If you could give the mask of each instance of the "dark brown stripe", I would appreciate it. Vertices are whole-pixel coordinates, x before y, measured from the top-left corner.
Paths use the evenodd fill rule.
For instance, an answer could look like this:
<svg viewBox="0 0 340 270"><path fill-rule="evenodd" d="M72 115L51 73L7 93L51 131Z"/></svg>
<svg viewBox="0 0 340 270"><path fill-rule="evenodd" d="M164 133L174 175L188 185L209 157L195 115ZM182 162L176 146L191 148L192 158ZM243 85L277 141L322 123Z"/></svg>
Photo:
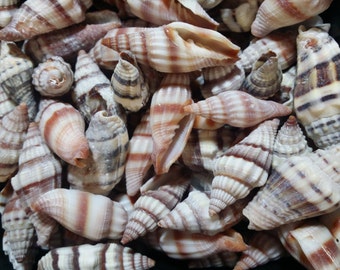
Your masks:
<svg viewBox="0 0 340 270"><path fill-rule="evenodd" d="M292 1L283 0L279 0L278 3L282 8L284 10L293 17L302 21L306 19L306 18L305 14L300 11L292 2Z"/></svg>
<svg viewBox="0 0 340 270"><path fill-rule="evenodd" d="M73 246L71 247L72 251L72 266L73 266L72 270L81 270L80 268L79 261L80 257L79 250L79 246Z"/></svg>
<svg viewBox="0 0 340 270"><path fill-rule="evenodd" d="M339 250L336 244L333 239L333 237L326 242L319 245L321 247L308 256L310 261L315 262L319 262L317 263L319 266L323 265L321 266L327 267L327 265L334 265L334 258L337 258L339 255Z"/></svg>
<svg viewBox="0 0 340 270"><path fill-rule="evenodd" d="M60 268L59 269L58 264L59 258L58 249L54 249L50 251L51 259L52 257L52 262L51 264L54 270L59 270Z"/></svg>
<svg viewBox="0 0 340 270"><path fill-rule="evenodd" d="M106 261L106 255L108 254L106 254L110 246L110 244L103 244L103 247L100 252L100 259L99 263L100 267L100 270L107 270Z"/></svg>

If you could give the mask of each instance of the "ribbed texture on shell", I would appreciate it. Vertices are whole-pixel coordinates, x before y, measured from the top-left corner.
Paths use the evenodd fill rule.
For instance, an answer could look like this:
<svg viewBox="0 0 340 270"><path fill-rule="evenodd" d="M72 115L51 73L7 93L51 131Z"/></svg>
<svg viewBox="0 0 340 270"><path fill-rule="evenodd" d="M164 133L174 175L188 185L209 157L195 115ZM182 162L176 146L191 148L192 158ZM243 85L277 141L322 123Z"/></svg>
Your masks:
<svg viewBox="0 0 340 270"><path fill-rule="evenodd" d="M2 88L0 85L0 119L1 119L8 113L14 109L16 105L15 104L9 97Z"/></svg>
<svg viewBox="0 0 340 270"><path fill-rule="evenodd" d="M100 243L95 245L90 245L86 244L72 247L64 247L51 250L39 260L38 265L39 270L83 269L92 269L94 270L105 269L126 270L124 269L139 270L149 269L154 266L155 262L151 259L139 253L135 252L130 248L121 246L114 243L110 243L104 244Z"/></svg>
<svg viewBox="0 0 340 270"><path fill-rule="evenodd" d="M124 208L119 203L111 201L109 198L101 195L97 195L82 191L77 190L55 189L42 195L34 202L33 207L34 211L42 212L50 216L59 222L63 226L73 232L92 240L99 240L105 238L118 239L122 236L127 220L127 214Z"/></svg>

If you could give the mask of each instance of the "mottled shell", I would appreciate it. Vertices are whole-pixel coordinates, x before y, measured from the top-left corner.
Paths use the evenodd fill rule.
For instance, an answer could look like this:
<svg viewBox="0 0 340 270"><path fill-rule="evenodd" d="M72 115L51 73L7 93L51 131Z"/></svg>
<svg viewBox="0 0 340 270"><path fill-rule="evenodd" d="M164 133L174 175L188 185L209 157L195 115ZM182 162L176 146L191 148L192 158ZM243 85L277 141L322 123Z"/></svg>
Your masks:
<svg viewBox="0 0 340 270"><path fill-rule="evenodd" d="M31 37L58 29L64 28L70 25L81 22L85 19L85 12L92 4L92 0L79 0L75 1L67 0L51 0L47 1L37 0L28 0L22 4L9 24L0 31L0 39L11 41L18 41L31 38Z"/></svg>
<svg viewBox="0 0 340 270"><path fill-rule="evenodd" d="M0 2L0 26L1 28L6 26L11 20L19 5L20 1L21 0L5 0Z"/></svg>
<svg viewBox="0 0 340 270"><path fill-rule="evenodd" d="M339 70L340 64L340 49L338 44L326 31L321 28L314 27L306 30L301 26L297 40L298 57L297 62L297 76L294 91L294 109L298 120L304 127L307 134L319 148L327 148L340 142L340 126L339 122L340 112L340 74Z"/></svg>
<svg viewBox="0 0 340 270"><path fill-rule="evenodd" d="M21 151L25 135L28 128L29 124L28 112L26 104L23 103L17 106L10 112L3 117L0 121L0 165L1 169L0 174L0 182L4 182L10 178L14 174L18 167L18 163L20 151Z"/></svg>
<svg viewBox="0 0 340 270"><path fill-rule="evenodd" d="M254 36L259 37L263 37L270 33L273 30L287 26L293 25L306 20L325 11L331 4L332 0L319 0L315 1L303 0L265 0L260 6L257 13L254 21L251 26L251 32Z"/></svg>
<svg viewBox="0 0 340 270"><path fill-rule="evenodd" d="M69 104L56 101L50 103L42 109L41 118L39 124L39 128L44 139L47 144L52 150L56 154L62 159L70 164L81 167L84 167L84 159L88 158L90 152L88 142L85 136L85 123L79 112L74 107Z"/></svg>
<svg viewBox="0 0 340 270"><path fill-rule="evenodd" d="M272 171L265 185L245 208L242 213L250 220L249 228L257 230L270 229L277 227L281 225L319 215L333 211L339 207L340 195L339 150L322 150L321 149L304 156L296 156L288 158L284 163Z"/></svg>
<svg viewBox="0 0 340 270"><path fill-rule="evenodd" d="M228 124L235 127L248 127L253 126L267 119L287 115L291 113L291 109L281 104L268 100L260 100L245 92L236 90L230 90L197 102L184 107L184 111L189 113L201 115L202 116L213 120L220 123Z"/></svg>
<svg viewBox="0 0 340 270"><path fill-rule="evenodd" d="M116 115L110 116L104 111L98 111L92 118L86 131L86 137L89 143L90 153L90 157L84 161L86 165L85 168L80 168L72 165L68 166L68 175L67 179L70 184L71 188L87 191L92 193L106 195L119 183L123 176L129 141L128 133L124 122Z"/></svg>
<svg viewBox="0 0 340 270"><path fill-rule="evenodd" d="M34 211L45 213L59 222L62 226L71 231L92 240L99 240L105 238L116 239L120 239L125 228L128 218L125 209L117 202L112 201L108 198L102 195L96 195L88 192L76 190L70 190L59 188L42 194L34 203L33 206Z"/></svg>
<svg viewBox="0 0 340 270"><path fill-rule="evenodd" d="M122 270L126 269L137 270L141 270L148 269L154 266L155 262L151 259L139 253L135 252L130 247L124 247L114 243L99 243L95 245L86 244L77 246L57 248L50 251L39 260L38 265L38 270L58 270L67 269L71 270L80 269L91 269L96 270L113 269Z"/></svg>
<svg viewBox="0 0 340 270"><path fill-rule="evenodd" d="M161 72L177 73L194 71L205 67L221 65L227 65L233 63L238 59L237 55L240 49L228 39L217 31L199 27L183 22L174 22L169 24L153 28L136 29L124 28L111 30L111 37L102 39L102 44L117 51L129 50L135 55L138 62L142 64L148 65Z"/></svg>
<svg viewBox="0 0 340 270"><path fill-rule="evenodd" d="M272 161L272 155L275 137L279 123L278 119L264 121L256 128L244 139L230 148L222 155L215 158L213 171L214 177L212 184L212 189L210 199L209 211L211 215L218 213L227 206L233 203L237 200L246 197L252 189L262 186L266 183L271 165Z"/></svg>
<svg viewBox="0 0 340 270"><path fill-rule="evenodd" d="M32 83L35 88L42 96L52 97L56 97L61 96L65 94L70 90L73 83L74 78L72 68L71 70L71 65L64 61L63 57L54 56L47 59L43 62L38 65L34 70L32 76Z"/></svg>

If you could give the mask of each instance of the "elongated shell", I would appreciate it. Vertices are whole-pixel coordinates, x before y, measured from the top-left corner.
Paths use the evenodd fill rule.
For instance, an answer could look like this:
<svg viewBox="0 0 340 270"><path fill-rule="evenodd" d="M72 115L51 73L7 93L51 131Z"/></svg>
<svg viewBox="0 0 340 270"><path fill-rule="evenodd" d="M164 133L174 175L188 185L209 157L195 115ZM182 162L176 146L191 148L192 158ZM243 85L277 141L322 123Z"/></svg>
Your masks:
<svg viewBox="0 0 340 270"><path fill-rule="evenodd" d="M234 62L238 59L237 55L240 48L216 31L195 26L182 22L174 22L163 26L153 28L137 29L135 31L131 29L132 33L126 34L126 31L131 31L124 28L110 31L112 37L102 38L102 44L117 51L129 50L135 55L138 62L142 64L149 65L153 68L161 72L177 73L195 71L207 66L227 65Z"/></svg>
<svg viewBox="0 0 340 270"><path fill-rule="evenodd" d="M251 32L254 36L259 37L264 37L273 30L287 26L293 25L308 19L325 11L331 4L332 0L321 0L313 1L303 0L305 1L297 0L265 0L260 6L255 19L251 26Z"/></svg>
<svg viewBox="0 0 340 270"><path fill-rule="evenodd" d="M74 107L69 104L55 101L43 108L39 124L39 128L43 137L47 144L60 158L69 163L76 166L82 167L84 164L82 160L88 158L89 154L89 147L88 142L85 136L85 123L79 112Z"/></svg>
<svg viewBox="0 0 340 270"><path fill-rule="evenodd" d="M261 100L256 98L245 92L236 90L230 90L197 102L184 107L184 111L189 113L201 115L214 121L221 123L228 124L235 127L248 127L253 126L267 119L287 115L291 113L291 109L285 106L275 102L267 100Z"/></svg>
<svg viewBox="0 0 340 270"><path fill-rule="evenodd" d="M297 76L294 91L294 109L298 120L305 128L307 134L319 148L327 148L340 142L340 127L339 123L340 111L340 74L339 70L340 62L340 49L338 44L326 31L321 28L314 27L306 30L301 26L297 40L298 55L297 66Z"/></svg>
<svg viewBox="0 0 340 270"><path fill-rule="evenodd" d="M119 203L112 201L108 198L102 195L96 195L84 191L63 189L59 188L42 194L34 203L33 206L34 211L42 212L52 217L68 230L92 240L99 240L104 238L117 239L121 238L127 222L127 214L124 208Z"/></svg>
<svg viewBox="0 0 340 270"><path fill-rule="evenodd" d="M53 97L61 96L67 93L71 88L74 79L73 72L70 65L61 57L57 56L54 56L47 59L42 63L39 64L34 70L32 76L32 83L35 88L42 96Z"/></svg>
<svg viewBox="0 0 340 270"><path fill-rule="evenodd" d="M31 37L58 29L64 28L70 25L81 22L85 19L85 12L92 4L92 0L79 0L75 1L69 0L51 0L47 1L35 0L28 0L22 4L9 24L0 31L0 39L11 41L18 41L31 38Z"/></svg>
<svg viewBox="0 0 340 270"><path fill-rule="evenodd" d="M0 165L1 169L0 174L0 182L4 182L12 176L18 168L18 164L19 156L29 124L28 112L26 104L23 103L17 106L0 120Z"/></svg>
<svg viewBox="0 0 340 270"><path fill-rule="evenodd" d="M249 204L244 208L243 213L250 221L249 228L257 230L266 229L271 229L281 225L319 215L333 211L339 207L340 195L339 150L335 149L323 150L320 149L305 156L296 156L288 158L283 164L273 170L267 181L265 186L260 190Z"/></svg>

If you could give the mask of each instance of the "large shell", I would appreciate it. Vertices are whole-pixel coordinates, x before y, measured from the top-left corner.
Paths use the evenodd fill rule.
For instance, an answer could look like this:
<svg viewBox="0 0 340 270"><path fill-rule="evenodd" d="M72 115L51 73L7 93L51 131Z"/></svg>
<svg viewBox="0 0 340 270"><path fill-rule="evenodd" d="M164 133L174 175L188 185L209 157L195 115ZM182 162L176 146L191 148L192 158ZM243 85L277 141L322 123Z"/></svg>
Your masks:
<svg viewBox="0 0 340 270"><path fill-rule="evenodd" d="M149 65L153 68L161 72L169 72L173 73L188 72L200 69L204 67L222 65L227 65L235 62L238 58L239 47L234 44L224 36L216 31L199 27L182 22L174 22L163 26L152 28L146 28L141 30L125 28L111 30L112 37L102 38L102 43L108 47L118 51L129 50L135 55L138 62L142 64ZM126 35L126 31L131 32Z"/></svg>
<svg viewBox="0 0 340 270"><path fill-rule="evenodd" d="M279 28L296 24L304 21L321 13L327 9L331 5L332 0L317 0L312 2L308 0L265 0L260 6L255 19L251 26L251 33L255 36L259 37L263 37L272 31Z"/></svg>
<svg viewBox="0 0 340 270"><path fill-rule="evenodd" d="M249 228L258 230L265 229L271 229L281 225L319 215L333 211L339 207L340 197L340 175L339 171L340 165L340 154L339 149L322 150L321 149L304 156L294 156L289 158L277 168L273 170L267 181L265 186L260 190L249 204L244 208L243 213L250 221Z"/></svg>
<svg viewBox="0 0 340 270"><path fill-rule="evenodd" d="M39 127L42 135L47 144L60 158L69 163L80 167L84 166L83 160L88 158L90 152L88 142L85 136L85 123L79 112L71 104L55 101L50 103L42 109L41 118L39 123Z"/></svg>
<svg viewBox="0 0 340 270"><path fill-rule="evenodd" d="M298 121L304 126L307 134L319 148L327 148L340 142L340 126L339 122L340 114L340 74L339 70L340 64L340 49L338 44L326 31L321 28L314 27L306 30L301 26L297 40L297 46L298 50L297 75L294 93L294 107Z"/></svg>
<svg viewBox="0 0 340 270"><path fill-rule="evenodd" d="M291 113L291 109L281 104L268 100L260 100L245 92L236 90L230 90L197 102L184 107L185 112L201 115L214 121L237 127L248 127L253 126L267 119L287 115Z"/></svg>
<svg viewBox="0 0 340 270"><path fill-rule="evenodd" d="M209 210L210 214L217 214L227 206L233 203L237 200L246 197L252 189L262 186L266 183L271 165L272 161L272 154L275 137L279 123L278 119L264 121L256 128L244 139L230 148L222 155L215 158L213 171L214 177L212 184L212 189Z"/></svg>
<svg viewBox="0 0 340 270"><path fill-rule="evenodd" d="M84 161L86 165L84 169L79 167L70 165L68 168L68 181L71 185L72 188L91 192L97 194L107 195L119 182L123 176L129 141L127 130L124 122L116 115L110 116L104 111L98 111L92 118L86 131L86 137L89 143L90 153L90 157Z"/></svg>
<svg viewBox="0 0 340 270"><path fill-rule="evenodd" d="M0 31L0 39L11 41L18 41L31 38L31 37L58 29L64 28L70 25L81 22L85 19L85 12L92 4L92 0L79 0L75 1L69 0L51 0L47 1L39 0L28 0L22 4L9 24Z"/></svg>
<svg viewBox="0 0 340 270"><path fill-rule="evenodd" d="M102 195L96 195L88 192L76 190L70 190L59 188L42 194L34 203L33 206L34 211L42 212L50 216L59 222L62 226L71 231L92 240L99 240L104 238L117 239L121 238L127 222L127 214L124 208L119 203L112 201L108 198Z"/></svg>
<svg viewBox="0 0 340 270"><path fill-rule="evenodd" d="M28 128L29 124L28 112L26 104L23 103L17 106L0 120L0 165L1 169L0 174L0 182L3 182L10 178L15 172L17 170L18 166L19 155L23 144L25 134Z"/></svg>

